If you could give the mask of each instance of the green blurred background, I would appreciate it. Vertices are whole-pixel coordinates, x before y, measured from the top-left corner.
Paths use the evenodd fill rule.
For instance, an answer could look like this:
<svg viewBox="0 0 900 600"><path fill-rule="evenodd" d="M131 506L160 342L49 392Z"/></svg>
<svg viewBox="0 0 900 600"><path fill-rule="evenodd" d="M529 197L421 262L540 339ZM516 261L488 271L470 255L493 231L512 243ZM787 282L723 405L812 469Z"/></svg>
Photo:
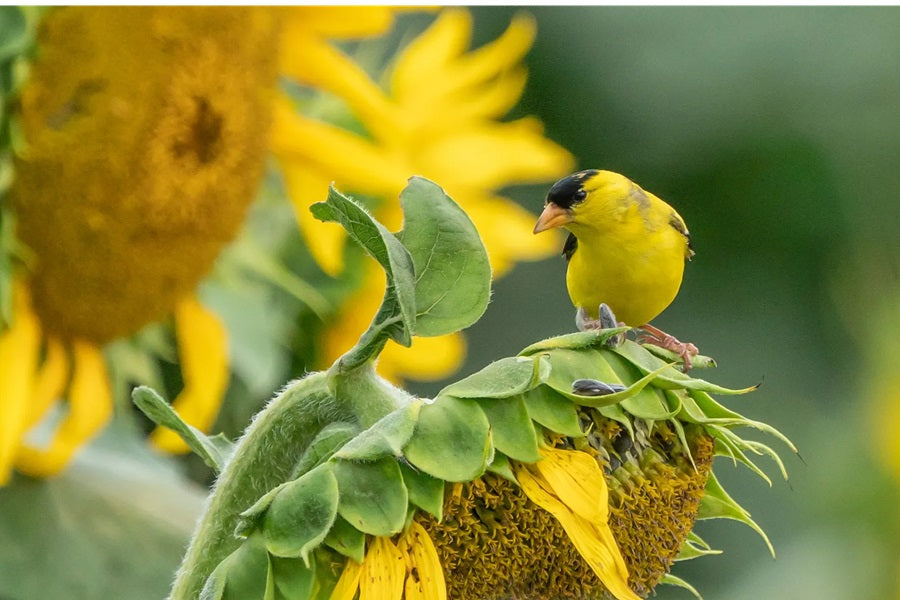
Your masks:
<svg viewBox="0 0 900 600"><path fill-rule="evenodd" d="M689 224L697 251L677 300L655 323L717 359L720 368L704 377L734 388L764 382L759 392L726 401L747 416L773 424L796 442L805 462L787 456L790 484L776 479L772 489L745 469L718 464L719 479L770 535L778 556L774 562L756 533L736 523L699 524L698 532L724 554L677 565L674 572L694 584L707 600L756 598L830 600L900 598L900 494L874 443L880 398L873 395L880 379L893 375L900 331L900 136L900 8L625 7L548 8L474 7L477 44L498 37L516 10L527 10L538 18L538 38L526 61L531 72L525 95L514 116L535 115L545 122L547 136L573 152L580 167L618 170L675 206ZM113 428L51 486L19 479L14 494L0 494L0 598L157 598L164 594L202 500L202 488L187 484L172 464ZM520 265L497 283L487 315L468 331L469 355L459 377L543 337L572 331L574 313L565 291L565 261L561 258ZM255 390L234 390L229 396L265 395L297 374L269 347L305 327L258 307L247 309L239 294L222 292L211 285L206 296L230 323L254 323L233 329L236 368L267 370ZM507 192L536 214L547 187L520 187ZM229 409L224 424L239 431L257 405ZM289 248L299 246L288 209L282 206L281 236ZM431 18L412 14L398 21L399 38L405 25L420 29ZM663 600L691 597L684 590L660 587L656 596ZM432 394L441 384L410 384L416 393ZM893 306L895 325L881 325ZM256 224L271 235L271 221ZM127 344L111 350L127 356Z"/></svg>

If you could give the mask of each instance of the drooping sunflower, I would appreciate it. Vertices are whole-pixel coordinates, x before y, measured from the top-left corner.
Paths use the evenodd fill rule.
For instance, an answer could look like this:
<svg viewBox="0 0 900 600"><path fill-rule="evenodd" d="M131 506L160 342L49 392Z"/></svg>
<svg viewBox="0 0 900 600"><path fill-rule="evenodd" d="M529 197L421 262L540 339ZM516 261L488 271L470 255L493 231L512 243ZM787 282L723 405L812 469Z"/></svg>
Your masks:
<svg viewBox="0 0 900 600"><path fill-rule="evenodd" d="M328 86L322 69L310 74L305 68L310 61L296 63L293 54L285 54L284 72L304 71L298 79L321 87L342 98L363 131L351 131L301 114L285 98L278 102L272 145L296 209L299 225L310 251L325 271L335 275L342 271L346 236L340 227L322 227L307 210L310 204L322 199L332 181L343 190L374 199L372 213L393 230L400 229L402 215L397 200L410 175L421 175L438 182L469 214L485 241L495 277L502 276L516 261L543 259L558 250L555 240L532 237L533 216L497 191L506 185L542 182L565 174L574 162L569 153L543 136L541 122L529 117L507 122L499 120L519 101L528 75L521 61L536 35L533 18L523 14L516 17L501 37L471 52L472 17L465 9L442 10L432 25L397 54L385 90L349 61L315 62L343 75ZM389 379L440 379L458 368L464 353L464 339L459 333L431 338L415 338L410 348L390 343L379 361L379 372ZM329 365L358 338L381 299L384 283L383 274L374 263L368 263L360 287L342 306L320 343L320 364Z"/></svg>
<svg viewBox="0 0 900 600"><path fill-rule="evenodd" d="M330 367L289 383L253 420L238 442L224 453L182 424L159 395L145 387L135 391L135 403L156 421L180 432L220 475L172 587L171 600L265 597L411 600L417 598L585 598L631 600L648 596L660 582L691 587L669 572L675 561L715 553L692 530L697 519L734 518L765 534L721 487L711 469L715 454L744 464L768 481L749 455L769 455L786 477L783 462L767 444L741 438L734 430L748 426L791 442L770 426L746 418L718 403L710 394L743 394L757 388L730 390L675 369L679 356L620 338L627 328L581 332L540 341L444 388L432 399L414 397L380 377L373 367L388 338L406 341L413 331L448 332L471 326L485 310L490 293L489 260L471 220L434 182L414 177L402 195L406 218L419 226L393 234L355 202L334 190L313 212L325 221L335 221L384 268L388 281L381 307L358 343ZM714 364L708 357L697 357L695 368Z"/></svg>
<svg viewBox="0 0 900 600"><path fill-rule="evenodd" d="M0 332L0 483L7 481L13 467L32 476L47 476L62 470L79 447L94 436L110 418L114 403L103 348L110 341L130 335L149 324L173 316L184 389L174 403L183 416L196 427L207 428L215 417L229 379L227 333L219 318L197 299L197 284L208 273L223 247L237 234L264 174L282 53L304 50L317 56L330 51L329 40L382 33L392 25L392 10L382 7L343 9L310 7L287 10L244 8L76 7L49 10L41 24L31 73L13 106L23 144L15 158L15 180L3 207L17 221L16 235L25 249L12 277L9 326ZM28 439L28 431L60 400L65 400L65 414L47 444ZM171 451L187 450L183 443L168 431L158 430L153 441Z"/></svg>

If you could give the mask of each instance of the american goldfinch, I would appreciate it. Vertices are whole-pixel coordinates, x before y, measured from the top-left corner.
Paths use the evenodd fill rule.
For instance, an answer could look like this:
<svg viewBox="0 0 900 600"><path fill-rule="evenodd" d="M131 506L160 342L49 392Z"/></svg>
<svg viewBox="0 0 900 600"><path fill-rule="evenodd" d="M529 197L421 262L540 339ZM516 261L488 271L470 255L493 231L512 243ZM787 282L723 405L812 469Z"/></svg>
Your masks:
<svg viewBox="0 0 900 600"><path fill-rule="evenodd" d="M567 286L570 297L577 309L576 322L580 329L616 326L616 317L626 324L646 331L645 340L675 352L683 358L685 371L690 369L690 357L697 354L696 346L684 343L648 324L673 301L681 285L685 262L694 255L689 232L681 216L668 204L620 174L609 171L592 169L575 173L556 182L548 193L543 211L533 230L537 233L556 227L564 227L570 232L562 252L568 260Z"/></svg>

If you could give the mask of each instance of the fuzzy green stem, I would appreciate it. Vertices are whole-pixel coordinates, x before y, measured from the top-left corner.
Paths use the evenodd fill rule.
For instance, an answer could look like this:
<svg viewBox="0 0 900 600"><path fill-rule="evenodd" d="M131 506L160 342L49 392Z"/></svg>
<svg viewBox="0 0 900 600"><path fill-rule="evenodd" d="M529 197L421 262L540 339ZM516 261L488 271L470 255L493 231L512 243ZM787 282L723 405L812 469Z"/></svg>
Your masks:
<svg viewBox="0 0 900 600"><path fill-rule="evenodd" d="M289 384L266 408L257 415L238 443L233 455L218 478L175 580L170 596L170 600L196 600L206 580L215 567L242 542L234 534L240 513L252 505L261 495L290 478L293 469L310 441L327 423L340 420L357 421L353 416L336 403L328 388L328 375L320 372Z"/></svg>

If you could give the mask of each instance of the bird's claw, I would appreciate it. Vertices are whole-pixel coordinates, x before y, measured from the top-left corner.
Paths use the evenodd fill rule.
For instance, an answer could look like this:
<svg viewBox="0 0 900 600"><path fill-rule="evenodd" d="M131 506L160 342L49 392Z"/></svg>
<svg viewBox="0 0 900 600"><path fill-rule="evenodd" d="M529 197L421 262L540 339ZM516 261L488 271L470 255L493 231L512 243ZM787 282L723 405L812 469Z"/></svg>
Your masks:
<svg viewBox="0 0 900 600"><path fill-rule="evenodd" d="M692 368L691 357L698 355L699 351L695 344L681 342L675 337L649 325L644 325L640 328L645 332L637 338L637 343L642 343L655 345L670 351L682 358L683 364L683 372L687 373Z"/></svg>

